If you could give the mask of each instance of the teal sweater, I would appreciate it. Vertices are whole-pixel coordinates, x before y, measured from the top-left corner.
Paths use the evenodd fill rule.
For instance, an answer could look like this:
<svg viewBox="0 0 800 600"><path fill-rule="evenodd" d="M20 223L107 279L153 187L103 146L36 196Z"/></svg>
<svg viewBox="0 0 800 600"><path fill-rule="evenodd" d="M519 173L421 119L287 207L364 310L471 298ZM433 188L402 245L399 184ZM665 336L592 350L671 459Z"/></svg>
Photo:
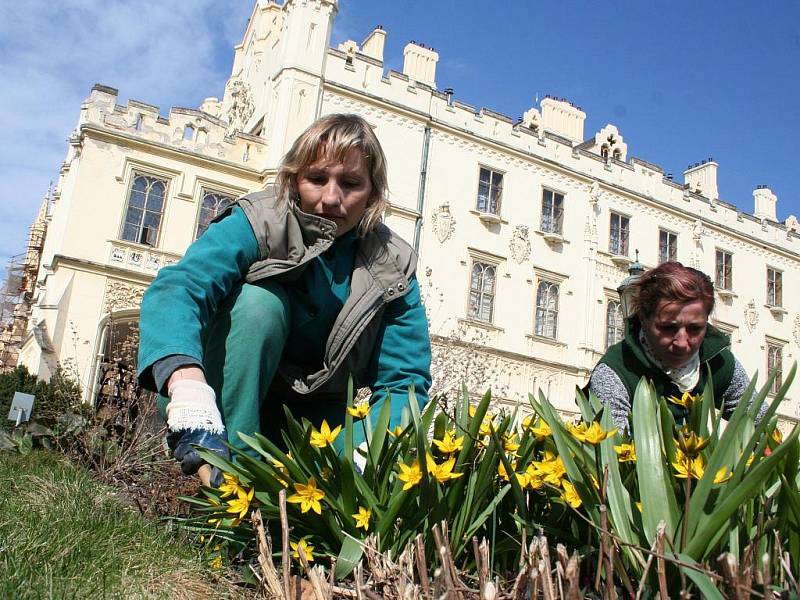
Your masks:
<svg viewBox="0 0 800 600"><path fill-rule="evenodd" d="M242 209L236 206L230 215L211 225L198 241L191 245L180 263L164 268L148 290L143 303L143 312L149 316L141 321L139 357L140 381L161 391L167 377L179 365L203 363L201 334L212 318L216 306L243 278L250 265L259 259L259 249L254 233ZM326 341L336 318L349 294L350 282L358 239L354 231L335 240L330 249L312 261L296 281L285 286L292 303L292 332L282 353L294 362L309 365L321 364ZM414 385L419 405L427 404L430 383L430 345L427 321L416 278L411 278L408 293L388 304L382 318L381 330L365 380L372 391L373 415L377 415L387 394L404 397L410 385ZM400 423L403 403L393 403L392 427ZM170 366L159 374L158 364Z"/></svg>

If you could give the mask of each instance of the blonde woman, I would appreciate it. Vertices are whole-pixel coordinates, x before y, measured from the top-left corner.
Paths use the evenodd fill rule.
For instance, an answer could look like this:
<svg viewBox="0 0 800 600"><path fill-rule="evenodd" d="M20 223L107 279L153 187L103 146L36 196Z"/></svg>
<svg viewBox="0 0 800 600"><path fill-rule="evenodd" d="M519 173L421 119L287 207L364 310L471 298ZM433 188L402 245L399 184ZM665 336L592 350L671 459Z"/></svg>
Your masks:
<svg viewBox="0 0 800 600"><path fill-rule="evenodd" d="M237 434L259 432L279 443L284 420L283 405L318 426L325 420L333 427L344 419L348 377L352 375L356 386L372 388L372 405L381 405L391 392L391 427L397 426L408 400L408 388L413 385L419 405L425 405L430 384L430 339L415 272L417 256L411 247L379 221L386 204L387 177L384 153L370 126L356 115L328 115L314 122L295 142L283 160L274 187L245 196L217 218L177 264L162 269L144 296L141 312L139 361L141 385L166 395L162 403L170 433L168 440L185 473L194 473L203 463L192 445L200 445L226 455L224 441L249 452Z"/></svg>

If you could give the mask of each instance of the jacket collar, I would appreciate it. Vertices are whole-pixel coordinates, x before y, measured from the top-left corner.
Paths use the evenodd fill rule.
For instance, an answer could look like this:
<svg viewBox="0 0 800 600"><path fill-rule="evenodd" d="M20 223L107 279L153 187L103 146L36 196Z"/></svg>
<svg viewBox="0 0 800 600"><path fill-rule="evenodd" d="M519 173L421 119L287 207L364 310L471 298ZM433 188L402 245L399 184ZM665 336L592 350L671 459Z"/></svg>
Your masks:
<svg viewBox="0 0 800 600"><path fill-rule="evenodd" d="M639 332L642 326L638 317L635 315L626 319L625 324L625 334L623 343L641 363L651 368L659 368L649 358L639 342ZM730 346L730 338L712 325L708 323L706 334L700 349L700 363L706 362Z"/></svg>

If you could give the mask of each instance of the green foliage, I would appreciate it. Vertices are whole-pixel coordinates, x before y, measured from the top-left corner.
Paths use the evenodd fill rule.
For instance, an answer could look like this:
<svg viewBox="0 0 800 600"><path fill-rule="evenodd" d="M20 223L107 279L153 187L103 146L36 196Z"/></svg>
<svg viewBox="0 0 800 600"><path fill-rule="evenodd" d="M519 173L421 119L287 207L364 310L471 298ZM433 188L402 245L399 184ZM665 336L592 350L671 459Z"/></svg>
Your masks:
<svg viewBox="0 0 800 600"><path fill-rule="evenodd" d="M210 575L205 558L184 535L147 520L118 500L113 489L99 483L81 468L72 465L56 453L36 450L27 455L0 453L0 593L0 597L20 599L59 598L234 598L245 597L223 576L225 571L217 571L221 576Z"/></svg>
<svg viewBox="0 0 800 600"><path fill-rule="evenodd" d="M583 573L586 579L636 595L635 584L642 579L653 591L658 588L656 571L647 561L654 551L667 558L668 592L676 597L683 591L707 596L718 582L716 557L729 552L742 568L761 573L764 580L779 581L782 567L778 559L788 549L795 574L800 558L799 429L782 439L776 428L775 413L794 376L794 368L762 419L755 422L772 380L758 391L753 383L724 427L709 385L702 397L658 398L651 384L641 381L633 402L632 435L614 429L610 413L595 397L576 397L583 420L566 424L547 398L529 399L534 414L520 423L516 413L491 414L489 392L474 406L465 391L452 413L438 412L434 402L421 411L410 391L408 419L398 431L387 432L389 402L370 431L361 407L350 407L343 432L345 455L335 453L328 432L288 416L282 447L262 436L241 436L253 452L236 454L232 463L206 452L206 459L226 472L226 483L219 489L204 488L203 497L191 499L198 511L186 524L195 531L227 541L235 552L252 547L253 534L246 514L258 506L280 549L279 496L286 493L291 542L312 544L315 560L337 559L336 577L346 577L360 560L366 538L375 533L374 547L397 557L420 534L424 534L426 560L437 561L438 550L429 531L446 521L447 542L456 564L474 570L473 537L490 540L492 570L501 576L516 572L523 541L540 533L583 557L583 565L599 565L599 574ZM674 420L668 402L687 404L687 424L679 427ZM367 448L353 449L354 430L364 428ZM357 468L354 454L363 457L363 469Z"/></svg>
<svg viewBox="0 0 800 600"><path fill-rule="evenodd" d="M12 423L6 420L15 391L35 395L35 400L32 417L38 423L46 427L53 427L62 415L69 412L85 412L86 408L81 405L81 392L79 384L60 366L52 375L48 382L40 381L23 366L19 366L14 369L0 374L0 417L5 427Z"/></svg>

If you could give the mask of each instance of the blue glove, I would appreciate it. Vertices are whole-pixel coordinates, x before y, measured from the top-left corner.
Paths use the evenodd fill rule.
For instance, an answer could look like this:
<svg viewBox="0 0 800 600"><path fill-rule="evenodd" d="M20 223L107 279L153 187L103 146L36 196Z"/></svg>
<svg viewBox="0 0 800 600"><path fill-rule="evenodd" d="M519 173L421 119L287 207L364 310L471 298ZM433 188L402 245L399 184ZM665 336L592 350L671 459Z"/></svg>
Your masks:
<svg viewBox="0 0 800 600"><path fill-rule="evenodd" d="M230 461L230 452L225 444L223 435L217 435L203 429L183 430L170 432L167 437L167 442L175 458L181 465L181 469L184 474L189 475L196 473L200 467L205 463L194 446L198 446L211 451ZM222 472L213 466L211 482L214 487L218 487L222 482Z"/></svg>

